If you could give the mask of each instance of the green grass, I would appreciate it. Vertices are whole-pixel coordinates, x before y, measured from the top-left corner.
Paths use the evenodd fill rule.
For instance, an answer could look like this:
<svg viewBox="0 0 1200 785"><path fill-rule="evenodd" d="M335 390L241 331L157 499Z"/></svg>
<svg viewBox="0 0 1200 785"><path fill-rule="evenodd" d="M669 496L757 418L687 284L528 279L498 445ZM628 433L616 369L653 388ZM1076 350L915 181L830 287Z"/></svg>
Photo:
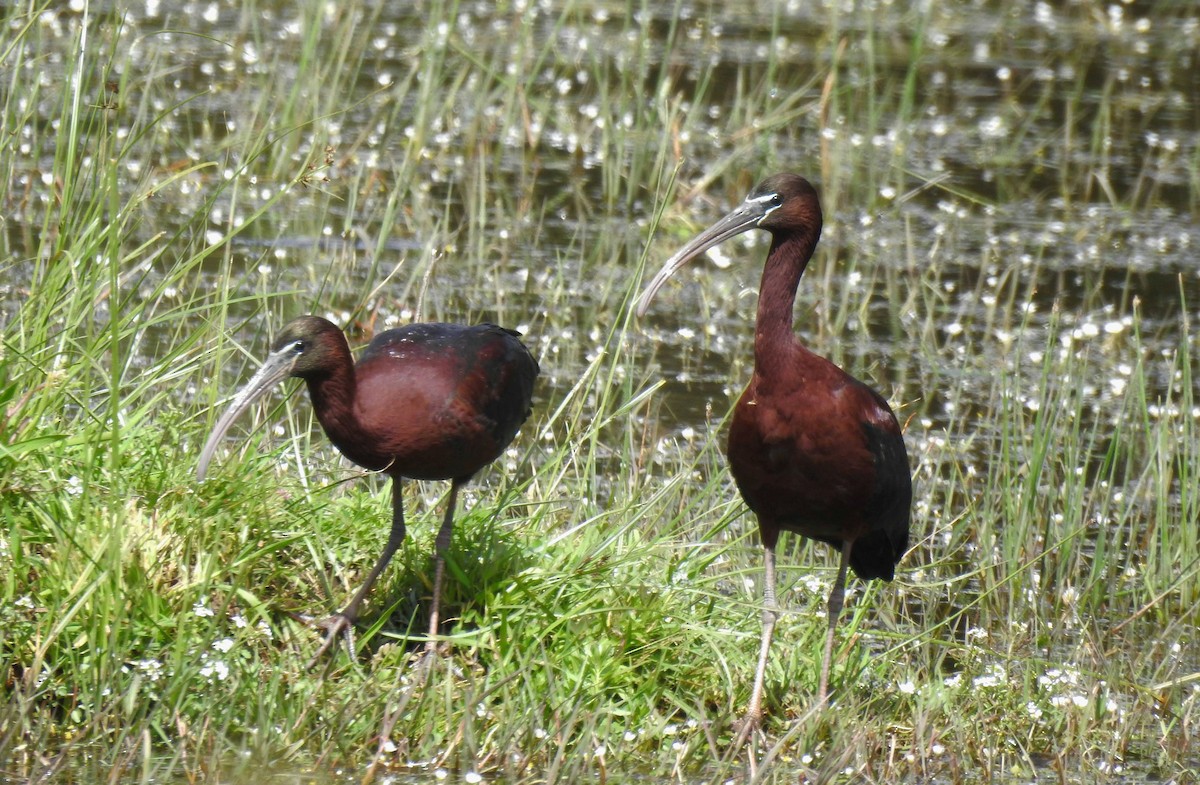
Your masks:
<svg viewBox="0 0 1200 785"><path fill-rule="evenodd" d="M1057 83L1013 73L991 110L1010 134L978 132L986 117L963 118L933 75L995 66L953 33L970 8L892 9L864 21L834 13L804 39L784 12L752 25L735 10L684 17L682 5L504 7L472 29L476 7L433 2L410 33L389 36L387 12L351 3L278 10L251 5L216 36L177 20L71 14L37 4L5 9L0 37L0 213L0 775L22 779L248 778L262 771L477 773L513 781L578 781L584 778L881 782L1017 780L1116 781L1129 776L1195 781L1200 618L1200 432L1194 275L1178 276L1149 234L1165 209L1181 223L1162 242L1183 253L1197 183L1170 178L1173 164L1196 151L1177 115L1149 103L1144 120L1163 139L1138 171L1123 171L1123 154L1145 139L1124 107L1137 96L1119 81L1092 92L1085 62ZM643 272L765 173L785 167L819 177L828 221L820 252L803 284L797 326L808 342L889 396L905 426L916 486L911 549L892 585L852 583L833 665L836 710L811 713L834 554L789 537L780 545L784 604L767 679L768 722L752 773L730 730L747 702L757 649L761 552L722 455L725 413L749 373L753 287L762 246L726 249L738 263L665 289L646 324L629 315ZM447 584L450 653L418 680L406 636L424 631L445 483L406 485L410 538L369 599L355 661L340 651L320 673L303 670L319 636L295 617L340 608L379 552L387 532L388 488L336 457L302 393L279 399L242 424L246 448L222 450L206 483L194 482L195 458L219 407L290 316L328 313L361 345L374 330L418 318L519 324L543 367L534 413L511 450L462 494ZM737 25L761 55L712 59ZM1070 36L1095 36L1088 9L1058 17ZM1168 82L1187 47L1160 50ZM1006 55L1013 42L998 33L985 41Z"/></svg>

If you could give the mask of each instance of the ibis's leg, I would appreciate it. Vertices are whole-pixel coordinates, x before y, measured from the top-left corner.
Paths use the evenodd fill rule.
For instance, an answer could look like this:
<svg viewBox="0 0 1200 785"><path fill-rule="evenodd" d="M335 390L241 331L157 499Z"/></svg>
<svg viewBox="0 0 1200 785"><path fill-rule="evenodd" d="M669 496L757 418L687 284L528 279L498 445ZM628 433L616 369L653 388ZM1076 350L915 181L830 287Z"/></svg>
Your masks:
<svg viewBox="0 0 1200 785"><path fill-rule="evenodd" d="M819 703L824 704L828 696L828 684L836 625L844 604L845 585L850 553L853 545L853 541L848 540L843 542L838 573L835 583L830 593L828 603L828 626L818 693Z"/></svg>
<svg viewBox="0 0 1200 785"><path fill-rule="evenodd" d="M309 668L313 667L317 660L329 650L341 635L345 634L349 650L353 656L352 626L357 617L361 604L405 538L406 532L403 513L402 486L400 479L392 479L392 497L393 519L391 530L384 549L362 585L344 609L322 622L320 626L326 630L326 638L309 663Z"/></svg>
<svg viewBox="0 0 1200 785"><path fill-rule="evenodd" d="M736 746L741 746L755 729L760 725L762 717L762 697L769 650L778 613L778 607L776 597L776 559L775 548L778 532L761 531L764 548L764 601L762 615L762 629L759 655L751 698L748 710L742 722Z"/></svg>
<svg viewBox="0 0 1200 785"><path fill-rule="evenodd" d="M445 569L445 555L451 543L456 502L459 487L466 481L452 480L445 516L435 542L435 571L428 640L426 646L427 653L436 651L436 640L440 619L440 605Z"/></svg>

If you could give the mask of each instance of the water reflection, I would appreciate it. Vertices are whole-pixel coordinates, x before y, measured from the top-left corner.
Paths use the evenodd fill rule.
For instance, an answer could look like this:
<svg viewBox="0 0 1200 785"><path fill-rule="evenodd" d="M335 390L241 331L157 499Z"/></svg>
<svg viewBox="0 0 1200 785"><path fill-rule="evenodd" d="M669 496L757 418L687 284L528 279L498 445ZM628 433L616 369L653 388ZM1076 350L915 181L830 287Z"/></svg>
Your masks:
<svg viewBox="0 0 1200 785"><path fill-rule="evenodd" d="M498 4L207 2L90 5L94 37L111 30L120 67L88 92L124 155L121 187L137 211L126 240L142 296L195 305L195 327L208 318L203 297L232 301L227 324L250 347L297 312L326 313L363 334L414 319L489 320L522 328L543 363L543 405L549 411L601 351L644 256L653 270L695 229L723 212L766 172L793 168L819 182L828 221L820 251L801 286L796 328L806 342L886 394L904 423L923 489L917 513L949 568L978 544L955 532L939 483L950 477L972 491L1008 438L999 410L1039 419L1047 369L1074 368L1082 379L1072 412L1084 477L1121 488L1139 468L1119 460L1122 434L1136 415L1170 429L1198 412L1178 410L1186 382L1183 328L1200 298L1197 176L1200 24L1189 4L909 3L827 0L823 2ZM764 247L753 237L728 249L725 269L699 263L659 295L658 308L627 337L643 385L668 381L655 395L656 419L632 418L660 455L712 439L749 374L752 321ZM40 94L6 142L0 322L8 323L27 298L55 199L53 139L83 12L70 4L48 7L36 20ZM210 246L191 292L155 288L169 266ZM148 364L178 333L176 327L138 346ZM232 364L214 387L233 389L247 371ZM1141 374L1149 381L1144 409L1127 393ZM1098 511L1084 538L1093 543L1105 522ZM1137 543L1138 531L1109 532L1115 543ZM923 608L931 619L954 610ZM614 455L612 477L627 469Z"/></svg>

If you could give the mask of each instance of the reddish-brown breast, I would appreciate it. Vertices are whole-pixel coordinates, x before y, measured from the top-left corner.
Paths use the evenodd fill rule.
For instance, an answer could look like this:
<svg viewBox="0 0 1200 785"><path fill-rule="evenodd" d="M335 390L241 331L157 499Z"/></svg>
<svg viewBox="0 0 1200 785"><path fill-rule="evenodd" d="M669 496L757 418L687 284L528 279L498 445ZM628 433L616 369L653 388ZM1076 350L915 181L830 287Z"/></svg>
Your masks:
<svg viewBox="0 0 1200 785"><path fill-rule="evenodd" d="M354 411L358 429L340 429L334 424L322 422L337 447L352 462L399 477L415 479L467 479L500 455L530 412L533 385L539 366L513 332L493 325L465 326L425 322L378 334L355 366L356 388Z"/></svg>

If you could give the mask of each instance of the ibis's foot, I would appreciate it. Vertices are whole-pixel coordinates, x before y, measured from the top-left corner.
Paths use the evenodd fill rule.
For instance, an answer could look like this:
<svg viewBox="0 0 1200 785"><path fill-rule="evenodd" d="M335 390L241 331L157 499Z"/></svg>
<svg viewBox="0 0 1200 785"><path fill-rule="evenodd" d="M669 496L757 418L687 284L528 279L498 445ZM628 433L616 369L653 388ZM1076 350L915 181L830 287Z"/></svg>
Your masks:
<svg viewBox="0 0 1200 785"><path fill-rule="evenodd" d="M420 676L427 676L431 671L434 664L441 662L444 651L443 647L438 645L435 641L431 640L422 648L413 653L413 665L415 673Z"/></svg>
<svg viewBox="0 0 1200 785"><path fill-rule="evenodd" d="M742 719L735 722L733 728L736 733L736 741L732 748L737 749L743 747L754 733L758 730L761 724L761 714L757 712L748 712Z"/></svg>
<svg viewBox="0 0 1200 785"><path fill-rule="evenodd" d="M343 613L336 613L314 625L326 631L325 639L308 663L307 669L312 670L318 661L332 648L339 638L344 636L350 658L354 659L356 655L353 634L353 624L351 619Z"/></svg>
<svg viewBox="0 0 1200 785"><path fill-rule="evenodd" d="M449 653L451 646L449 642L445 641L439 642L433 639L429 639L424 646L424 651L427 656L439 657Z"/></svg>
<svg viewBox="0 0 1200 785"><path fill-rule="evenodd" d="M424 679L428 677L432 670L433 664L439 660L436 651L431 651L427 649L423 649L413 653L412 658L412 673L418 679Z"/></svg>

